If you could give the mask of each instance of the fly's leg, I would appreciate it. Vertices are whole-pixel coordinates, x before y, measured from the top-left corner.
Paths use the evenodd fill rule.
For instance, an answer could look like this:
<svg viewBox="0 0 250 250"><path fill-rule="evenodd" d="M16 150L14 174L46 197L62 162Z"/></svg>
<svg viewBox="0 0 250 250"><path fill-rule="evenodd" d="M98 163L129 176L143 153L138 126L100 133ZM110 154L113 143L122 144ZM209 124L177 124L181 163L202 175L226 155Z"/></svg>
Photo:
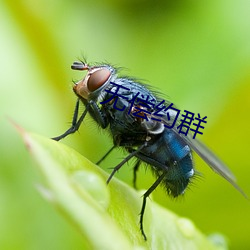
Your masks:
<svg viewBox="0 0 250 250"><path fill-rule="evenodd" d="M137 160L135 165L133 169L133 186L136 190L137 189L136 186L137 172L141 163L141 161L139 160Z"/></svg>
<svg viewBox="0 0 250 250"><path fill-rule="evenodd" d="M107 185L108 184L116 172L127 162L133 157L141 150L146 146L147 146L147 143L144 143L144 144L140 146L137 150L135 150L128 155L125 159L114 168L107 181Z"/></svg>
<svg viewBox="0 0 250 250"><path fill-rule="evenodd" d="M165 176L167 172L165 172L161 175L160 175L150 188L144 193L143 197L143 201L141 210L140 215L140 229L142 234L144 238L144 240L147 240L147 238L143 228L143 219L146 205L146 201L147 197L151 194L162 181Z"/></svg>
<svg viewBox="0 0 250 250"><path fill-rule="evenodd" d="M98 165L111 153L116 146L114 145L101 159L95 164Z"/></svg>
<svg viewBox="0 0 250 250"><path fill-rule="evenodd" d="M92 100L91 99L88 103L90 107L89 110L89 112L96 121L103 129L107 127L108 124L106 116L100 109L97 104L97 103Z"/></svg>
<svg viewBox="0 0 250 250"><path fill-rule="evenodd" d="M88 111L88 105L85 110L80 117L78 121L77 118L78 120L79 104L79 98L76 103L71 127L64 133L62 135L52 138L54 140L58 141L62 139L70 134L71 134L77 131L79 128L82 122Z"/></svg>

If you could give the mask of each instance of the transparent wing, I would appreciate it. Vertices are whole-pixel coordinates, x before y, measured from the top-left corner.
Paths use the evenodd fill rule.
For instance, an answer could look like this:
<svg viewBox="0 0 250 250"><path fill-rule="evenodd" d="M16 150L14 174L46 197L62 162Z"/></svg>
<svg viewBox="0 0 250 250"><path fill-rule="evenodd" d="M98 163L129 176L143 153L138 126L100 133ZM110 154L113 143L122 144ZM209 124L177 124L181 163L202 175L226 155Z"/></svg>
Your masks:
<svg viewBox="0 0 250 250"><path fill-rule="evenodd" d="M189 133L186 137L184 134L180 134L177 129L178 125L171 129L177 134L177 136L180 138L185 142L211 167L214 171L220 175L235 187L241 194L247 198L248 198L241 188L237 185L235 176L233 174L225 164L210 150L202 143L196 139L193 139L191 135ZM170 123L166 115L162 115L164 116L161 119L163 124L170 126L172 125L172 122ZM160 119L158 118L160 117L155 117L156 118ZM150 116L154 117L154 115Z"/></svg>

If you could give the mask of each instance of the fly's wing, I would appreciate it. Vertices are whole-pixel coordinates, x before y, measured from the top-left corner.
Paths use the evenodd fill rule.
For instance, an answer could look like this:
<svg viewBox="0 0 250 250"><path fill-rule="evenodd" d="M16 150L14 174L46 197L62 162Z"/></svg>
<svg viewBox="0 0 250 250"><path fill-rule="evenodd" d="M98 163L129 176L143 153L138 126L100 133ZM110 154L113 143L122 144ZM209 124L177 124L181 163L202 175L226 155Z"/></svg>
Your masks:
<svg viewBox="0 0 250 250"><path fill-rule="evenodd" d="M238 185L237 185L235 176L233 174L225 164L210 150L202 143L197 140L198 139L193 139L191 135L189 133L186 137L184 134L180 134L177 129L178 124L177 126L176 124L175 127L171 129L185 142L210 166L214 171L220 175L235 187L241 194L247 198L249 198L247 196ZM162 119L162 123L168 126L172 126L172 118L169 122L167 115L163 115L161 121ZM150 116L154 117L154 114Z"/></svg>

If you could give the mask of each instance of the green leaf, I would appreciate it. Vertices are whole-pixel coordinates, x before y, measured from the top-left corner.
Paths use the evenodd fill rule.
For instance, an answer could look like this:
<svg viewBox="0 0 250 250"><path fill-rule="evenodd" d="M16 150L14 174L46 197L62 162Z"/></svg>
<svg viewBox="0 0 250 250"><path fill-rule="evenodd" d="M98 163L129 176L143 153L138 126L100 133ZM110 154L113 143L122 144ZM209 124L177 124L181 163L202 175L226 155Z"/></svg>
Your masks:
<svg viewBox="0 0 250 250"><path fill-rule="evenodd" d="M35 160L44 177L46 187L39 185L39 190L48 201L54 204L57 209L80 231L84 239L85 244L82 249L106 249L110 250L149 249L226 249L225 244L213 244L207 237L201 233L189 219L182 218L156 204L153 200L148 198L144 220L144 227L148 240L145 242L139 229L139 213L141 208L143 192L139 192L113 177L109 185L106 185L108 174L85 158L74 150L60 143L41 136L26 132L19 128L25 143L30 153Z"/></svg>

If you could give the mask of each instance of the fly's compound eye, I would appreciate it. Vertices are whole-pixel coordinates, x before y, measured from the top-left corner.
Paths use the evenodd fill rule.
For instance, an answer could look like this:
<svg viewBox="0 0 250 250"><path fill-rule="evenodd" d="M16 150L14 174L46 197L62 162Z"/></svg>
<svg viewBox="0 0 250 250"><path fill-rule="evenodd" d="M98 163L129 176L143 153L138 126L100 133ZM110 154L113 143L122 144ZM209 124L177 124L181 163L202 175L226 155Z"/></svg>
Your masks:
<svg viewBox="0 0 250 250"><path fill-rule="evenodd" d="M110 77L111 73L108 69L102 68L104 69L100 69L90 74L87 84L88 89L91 93L92 92L96 90L102 86L108 79Z"/></svg>

